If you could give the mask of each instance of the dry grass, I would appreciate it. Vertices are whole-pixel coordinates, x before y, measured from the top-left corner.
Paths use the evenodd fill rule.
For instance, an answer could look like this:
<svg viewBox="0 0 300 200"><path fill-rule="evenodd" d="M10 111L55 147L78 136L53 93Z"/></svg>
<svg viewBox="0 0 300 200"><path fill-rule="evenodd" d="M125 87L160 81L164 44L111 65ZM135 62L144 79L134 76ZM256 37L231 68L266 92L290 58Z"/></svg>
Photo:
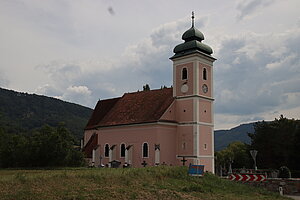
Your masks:
<svg viewBox="0 0 300 200"><path fill-rule="evenodd" d="M66 200L101 199L203 199L207 200L220 199L258 199L270 200L277 199L285 199L276 194L268 192L262 189L255 188L220 179L210 174L208 174L201 178L197 177L192 177L187 175L187 168L181 167L148 167L150 168L134 169L70 169L48 170L0 170L0 199L6 200L17 199L30 199L57 200L61 199Z"/></svg>

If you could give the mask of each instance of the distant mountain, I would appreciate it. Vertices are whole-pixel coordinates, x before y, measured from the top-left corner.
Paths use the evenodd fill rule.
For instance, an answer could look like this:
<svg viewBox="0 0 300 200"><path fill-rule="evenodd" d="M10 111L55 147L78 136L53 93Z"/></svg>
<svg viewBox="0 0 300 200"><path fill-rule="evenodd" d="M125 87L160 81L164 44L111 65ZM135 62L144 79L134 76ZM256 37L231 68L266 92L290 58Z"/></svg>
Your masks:
<svg viewBox="0 0 300 200"><path fill-rule="evenodd" d="M61 122L65 123L66 128L68 128L77 139L81 138L83 134L83 130L92 112L92 109L72 103L70 103L57 99L49 97L33 94L22 93L0 88L0 128L3 128L6 132L17 133L21 133L29 131L47 124L51 126L57 126Z"/></svg>
<svg viewBox="0 0 300 200"><path fill-rule="evenodd" d="M229 130L218 130L214 131L215 145L215 151L219 151L227 147L228 145L229 144L235 141L240 141L245 143L250 144L251 141L249 135L248 137L248 133L253 133L254 131L254 123L250 123L248 124L243 124L233 128Z"/></svg>

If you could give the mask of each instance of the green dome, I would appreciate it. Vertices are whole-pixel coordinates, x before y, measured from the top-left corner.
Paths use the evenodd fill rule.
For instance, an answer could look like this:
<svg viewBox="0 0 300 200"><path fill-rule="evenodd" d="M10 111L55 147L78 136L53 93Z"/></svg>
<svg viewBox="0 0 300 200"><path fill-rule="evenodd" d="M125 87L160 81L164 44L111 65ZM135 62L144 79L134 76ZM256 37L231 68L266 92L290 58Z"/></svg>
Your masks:
<svg viewBox="0 0 300 200"><path fill-rule="evenodd" d="M199 53L203 53L209 55L211 55L213 52L212 48L207 45L202 43L203 39L204 41L204 36L198 29L194 27L194 23L192 21L192 27L183 33L182 38L184 41L184 42L176 46L173 51L176 54L171 58L179 57L197 52Z"/></svg>
<svg viewBox="0 0 300 200"><path fill-rule="evenodd" d="M186 31L185 32L182 36L182 39L186 41L187 43L187 41L196 40L202 42L200 41L204 40L204 35L197 29L193 27L192 27Z"/></svg>
<svg viewBox="0 0 300 200"><path fill-rule="evenodd" d="M196 50L200 50L199 51L204 53L210 55L213 53L212 48L207 45L204 44L199 41L195 40L191 40L191 41L186 42L178 45L175 47L173 51L175 54L182 53L182 54L192 52Z"/></svg>

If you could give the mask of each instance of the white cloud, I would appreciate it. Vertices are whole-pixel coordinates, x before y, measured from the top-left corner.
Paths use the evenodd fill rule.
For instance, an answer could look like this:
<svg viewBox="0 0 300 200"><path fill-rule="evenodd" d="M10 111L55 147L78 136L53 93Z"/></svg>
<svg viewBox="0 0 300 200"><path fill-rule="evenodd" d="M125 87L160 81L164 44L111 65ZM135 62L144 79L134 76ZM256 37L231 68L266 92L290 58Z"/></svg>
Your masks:
<svg viewBox="0 0 300 200"><path fill-rule="evenodd" d="M238 19L242 19L246 17L249 17L255 13L256 15L260 9L265 7L269 5L275 1L273 0L240 0L237 5L237 9L239 12L238 16L237 17Z"/></svg>
<svg viewBox="0 0 300 200"><path fill-rule="evenodd" d="M126 92L141 90L143 85L147 83L153 88L159 88L163 85L170 86L172 83L172 62L168 59L172 54L172 49L181 42L180 36L185 31L183 27L184 20L182 19L175 22L165 24L153 30L149 36L133 45L128 46L118 60L101 60L97 59L81 60L61 60L53 61L45 65L39 65L36 69L45 71L52 80L49 84L58 91L61 91L60 98L66 100L70 100L78 102L77 96L72 99L68 91L71 86L78 84L87 86L92 93L90 94L93 101L87 98L85 103L82 99L82 104L92 107L98 99L108 98L122 95Z"/></svg>
<svg viewBox="0 0 300 200"><path fill-rule="evenodd" d="M7 87L9 85L9 81L5 75L4 71L3 73L2 70L0 70L0 87Z"/></svg>
<svg viewBox="0 0 300 200"><path fill-rule="evenodd" d="M87 86L69 86L61 97L61 99L73 102L80 104L85 104L90 103L88 104L92 103L91 100L91 95L92 93Z"/></svg>
<svg viewBox="0 0 300 200"><path fill-rule="evenodd" d="M262 34L248 32L244 34L223 37L218 42L221 47L216 52L218 60L215 64L215 100L216 123L227 124L243 123L260 119L264 119L264 116L273 116L269 112L279 115L280 111L299 106L296 101L300 101L297 89L300 81L299 61L299 52L295 51L296 46L291 46L299 41L295 34L296 29L282 33ZM170 86L172 82L172 62L168 59L172 54L172 49L182 41L179 36L186 30L183 28L184 20L178 20L161 26L153 30L149 36L133 45L128 46L118 61L100 61L100 59L71 61L61 60L39 67L47 72L53 81L51 84L56 90L61 91L60 98L92 107L98 99L120 96L125 92L140 90L144 84L148 83L153 88L158 88L162 85ZM91 91L87 93L77 93L78 86L87 86L80 92Z"/></svg>
<svg viewBox="0 0 300 200"><path fill-rule="evenodd" d="M38 86L36 90L35 89L35 93L40 94L42 94L53 97L57 97L61 95L63 91L58 88L55 88L49 84L46 84L42 86Z"/></svg>
<svg viewBox="0 0 300 200"><path fill-rule="evenodd" d="M100 1L78 1L64 0L58 1L12 0L10 1L0 1L0 26L3 27L0 32L0 84L18 90L43 94L93 107L99 98L103 99L119 96L126 92L141 90L143 85L147 83L153 88L158 88L162 85L170 86L172 82L172 63L168 58L173 55L172 49L181 42L181 34L190 27L190 11L196 9L196 25L205 35L204 43L212 47L217 60L214 68L216 125L235 124L270 117L278 117L282 111L293 112L293 108L299 111L299 103L300 51L299 0L280 1L272 0L263 1L253 0L240 0L223 3L215 0L205 3L193 0L188 4L181 1L168 1L150 4L136 0L130 2ZM237 16L241 20L235 20ZM108 11L112 8L113 13Z"/></svg>
<svg viewBox="0 0 300 200"><path fill-rule="evenodd" d="M252 119L269 119L266 117L277 117L281 114L285 114L289 116L287 112L296 109L300 114L299 106L300 98L299 94L300 90L300 54L298 45L300 42L299 28L294 28L287 31L269 34L254 34L248 33L249 37L240 36L236 36L226 39L221 42L222 46L218 54L218 61L215 68L215 78L216 118L216 123L226 124L228 120L234 123L242 123Z"/></svg>
<svg viewBox="0 0 300 200"><path fill-rule="evenodd" d="M291 53L293 54L286 56L288 57L284 57L277 61L278 62L268 63L266 66L266 68L272 70L277 69L285 65L290 65L290 63L294 61L296 58L297 60L297 55L295 53Z"/></svg>
<svg viewBox="0 0 300 200"><path fill-rule="evenodd" d="M69 92L72 94L86 95L90 95L91 93L91 91L87 88L89 87L83 86L70 86L72 87L68 87L67 90Z"/></svg>

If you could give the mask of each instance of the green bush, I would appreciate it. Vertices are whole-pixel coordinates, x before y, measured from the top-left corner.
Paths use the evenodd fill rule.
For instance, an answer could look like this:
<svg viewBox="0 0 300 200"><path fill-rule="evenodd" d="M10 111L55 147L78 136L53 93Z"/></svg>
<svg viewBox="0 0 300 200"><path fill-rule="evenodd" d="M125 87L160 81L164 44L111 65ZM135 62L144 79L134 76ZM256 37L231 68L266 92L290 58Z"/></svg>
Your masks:
<svg viewBox="0 0 300 200"><path fill-rule="evenodd" d="M62 167L69 166L76 167L84 165L84 157L83 153L79 150L74 148L75 141L73 137L67 129L62 125L57 126L59 127L53 128L55 127L45 126L40 129L35 130L35 131L28 135L16 134L8 134L1 130L0 131L0 168L37 167Z"/></svg>

